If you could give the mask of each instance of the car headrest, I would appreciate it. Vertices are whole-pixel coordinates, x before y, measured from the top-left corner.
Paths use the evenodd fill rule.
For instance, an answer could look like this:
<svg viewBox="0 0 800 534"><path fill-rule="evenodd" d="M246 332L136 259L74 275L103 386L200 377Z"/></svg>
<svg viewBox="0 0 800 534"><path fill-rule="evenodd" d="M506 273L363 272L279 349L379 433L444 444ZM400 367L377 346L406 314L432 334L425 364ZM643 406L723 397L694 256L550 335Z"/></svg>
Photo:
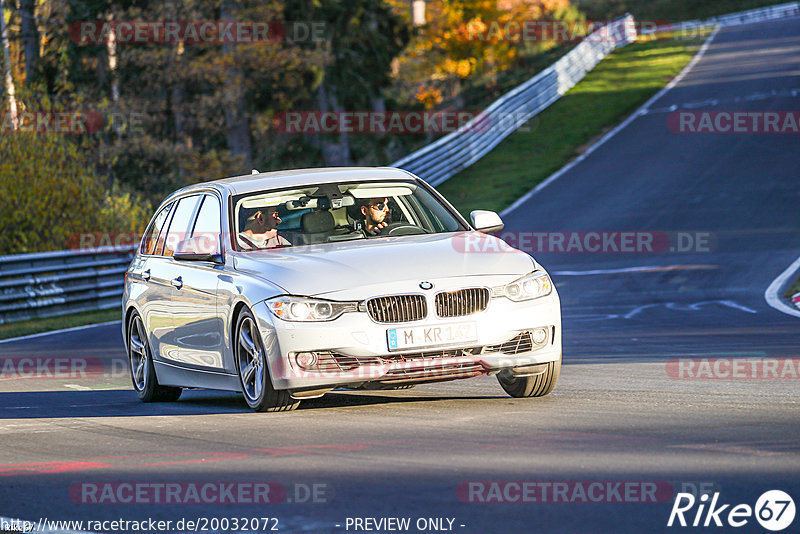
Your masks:
<svg viewBox="0 0 800 534"><path fill-rule="evenodd" d="M357 221L362 221L366 218L361 211L361 205L357 204L347 206L346 210L347 214L352 220Z"/></svg>
<svg viewBox="0 0 800 534"><path fill-rule="evenodd" d="M313 233L332 232L335 228L334 218L331 212L327 211L314 211L303 214L301 221L301 225L304 233Z"/></svg>

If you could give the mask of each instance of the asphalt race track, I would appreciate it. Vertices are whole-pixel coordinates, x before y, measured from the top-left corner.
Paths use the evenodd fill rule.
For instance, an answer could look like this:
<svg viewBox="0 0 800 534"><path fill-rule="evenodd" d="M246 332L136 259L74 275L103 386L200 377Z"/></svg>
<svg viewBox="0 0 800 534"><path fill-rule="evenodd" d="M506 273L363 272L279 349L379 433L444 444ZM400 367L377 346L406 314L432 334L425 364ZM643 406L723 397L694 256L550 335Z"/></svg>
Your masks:
<svg viewBox="0 0 800 534"><path fill-rule="evenodd" d="M701 530L667 526L674 496L679 491L719 493L719 503L753 505L766 490L780 489L800 500L800 380L721 377L678 378L676 358L722 358L731 373L735 359L800 357L800 320L771 308L764 299L765 288L800 255L800 144L798 135L672 133L666 120L672 110L800 110L800 19L722 30L699 62L678 85L587 158L505 217L507 229L516 232L662 232L673 240L658 252L536 252L537 259L552 273L563 302L565 363L557 389L545 399L508 399L493 377L395 391L335 392L286 414L252 414L235 394L190 391L175 405L142 405L129 388L118 324L0 344L1 356L78 357L101 362L106 374L93 380L3 379L0 386L0 516L39 520L250 518L274 517L283 532L355 532L353 518L411 518L412 533L419 518L446 518L421 525L459 532L672 532ZM92 504L92 492L120 484L222 483L274 483L281 501L268 504ZM570 482L566 498L542 498L540 483L536 502L476 502L490 493L465 491L475 481ZM605 492L598 502L587 502L575 491L594 482L659 490L648 497ZM739 532L763 531L753 516ZM707 531L733 531L727 524ZM799 517L786 532L798 532ZM693 521L697 507L685 516ZM316 498L307 494L316 485Z"/></svg>

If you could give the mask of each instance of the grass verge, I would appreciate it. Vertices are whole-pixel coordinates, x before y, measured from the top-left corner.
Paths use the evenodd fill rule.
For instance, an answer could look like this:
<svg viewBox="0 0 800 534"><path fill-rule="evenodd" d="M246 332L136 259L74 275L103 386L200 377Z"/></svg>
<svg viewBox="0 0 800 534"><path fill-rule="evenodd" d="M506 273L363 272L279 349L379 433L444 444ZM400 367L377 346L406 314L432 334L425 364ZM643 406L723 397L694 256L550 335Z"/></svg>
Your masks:
<svg viewBox="0 0 800 534"><path fill-rule="evenodd" d="M35 319L0 325L0 339L4 339L81 326L120 320L121 312L117 307L113 309L78 313L69 315L40 319Z"/></svg>
<svg viewBox="0 0 800 534"><path fill-rule="evenodd" d="M638 42L617 50L605 59L577 85L547 109L532 119L487 155L476 163L437 187L466 217L473 209L486 209L500 211L567 163L587 148L587 144L597 139L644 103L678 74L691 59L708 36L708 32L703 32L691 39L666 39Z"/></svg>

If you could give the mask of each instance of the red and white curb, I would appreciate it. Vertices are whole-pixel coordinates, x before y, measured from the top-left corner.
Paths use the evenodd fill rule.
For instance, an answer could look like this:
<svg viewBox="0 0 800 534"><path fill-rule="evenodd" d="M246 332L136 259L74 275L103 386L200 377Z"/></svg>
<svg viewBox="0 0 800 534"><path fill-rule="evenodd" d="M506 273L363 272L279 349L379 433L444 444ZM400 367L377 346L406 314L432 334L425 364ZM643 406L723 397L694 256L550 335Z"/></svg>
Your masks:
<svg viewBox="0 0 800 534"><path fill-rule="evenodd" d="M800 292L792 296L791 299L794 305L799 309L800 309Z"/></svg>

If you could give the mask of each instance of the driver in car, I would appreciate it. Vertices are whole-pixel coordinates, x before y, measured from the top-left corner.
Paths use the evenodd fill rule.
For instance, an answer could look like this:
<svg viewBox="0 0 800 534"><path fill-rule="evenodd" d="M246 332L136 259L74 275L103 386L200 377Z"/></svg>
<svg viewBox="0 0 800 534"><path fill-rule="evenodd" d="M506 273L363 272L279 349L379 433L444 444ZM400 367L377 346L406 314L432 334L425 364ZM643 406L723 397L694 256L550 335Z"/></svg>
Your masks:
<svg viewBox="0 0 800 534"><path fill-rule="evenodd" d="M364 230L367 235L378 235L382 229L389 225L387 221L389 213L388 198L371 198L361 203L360 209L361 213L364 217Z"/></svg>
<svg viewBox="0 0 800 534"><path fill-rule="evenodd" d="M242 250L251 250L291 246L290 242L278 234L277 226L282 222L278 215L276 205L262 208L242 208L240 216L244 222L243 226L244 230L237 235L237 240Z"/></svg>

